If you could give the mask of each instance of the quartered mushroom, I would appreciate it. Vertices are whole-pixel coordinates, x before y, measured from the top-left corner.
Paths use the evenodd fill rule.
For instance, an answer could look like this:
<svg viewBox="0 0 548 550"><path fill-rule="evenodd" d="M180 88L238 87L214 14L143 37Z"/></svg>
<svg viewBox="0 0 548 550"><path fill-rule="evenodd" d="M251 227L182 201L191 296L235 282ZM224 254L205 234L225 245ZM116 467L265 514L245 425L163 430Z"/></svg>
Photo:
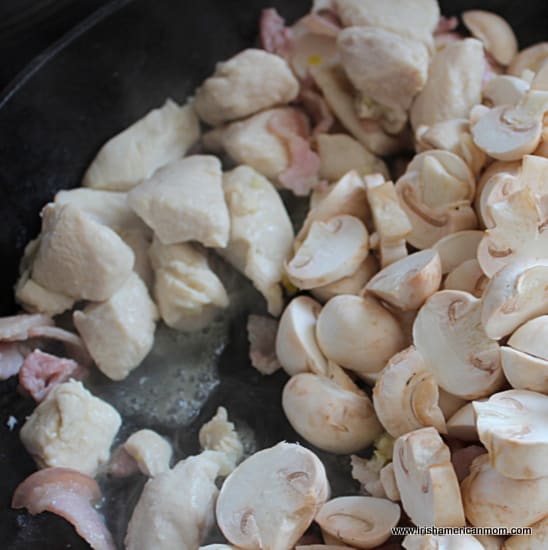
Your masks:
<svg viewBox="0 0 548 550"><path fill-rule="evenodd" d="M304 296L298 296L291 301L281 316L276 337L276 355L283 368L291 376L308 371L323 375L327 369L327 360L321 352L316 339L316 328L317 320L321 310L321 305L311 298Z"/></svg>
<svg viewBox="0 0 548 550"><path fill-rule="evenodd" d="M483 330L481 321L482 301L465 292L448 290L443 290L431 296L419 311L413 327L414 344L425 360L440 387L452 394L465 399L473 399L489 395L502 387L504 380L500 362L500 352L498 344Z"/></svg>
<svg viewBox="0 0 548 550"><path fill-rule="evenodd" d="M441 283L442 271L442 265L439 253L431 248L410 255L387 266L374 276L365 286L365 290L378 298L403 311L415 310L422 306L426 299L437 291Z"/></svg>
<svg viewBox="0 0 548 550"><path fill-rule="evenodd" d="M362 450L372 443L382 432L382 428L378 421L371 401L367 395L356 388L348 390L326 377L308 373L301 373L291 377L284 388L282 396L282 404L285 415L292 426L306 441L325 451L340 454L348 454Z"/></svg>
<svg viewBox="0 0 548 550"><path fill-rule="evenodd" d="M515 535L508 538L504 543L504 550L544 550L548 544L548 517L545 518L536 523L531 525L532 533L527 535Z"/></svg>
<svg viewBox="0 0 548 550"><path fill-rule="evenodd" d="M470 475L461 482L461 489L464 508L467 521L474 526L491 527L504 527L511 528L517 526L524 527L529 526L543 519L546 515L546 510L548 506L548 477L521 480L508 478L496 470L490 463L490 458L486 453L473 460Z"/></svg>
<svg viewBox="0 0 548 550"><path fill-rule="evenodd" d="M466 230L449 234L442 238L433 245L432 249L438 252L440 257L442 274L445 275L466 261L471 260L476 258L478 246L483 237L484 233L478 230Z"/></svg>
<svg viewBox="0 0 548 550"><path fill-rule="evenodd" d="M291 282L300 289L309 289L328 284L354 273L369 254L369 239L367 230L363 222L353 216L343 215L333 217L326 221L316 221L312 223L306 237L291 260L286 263L286 272Z"/></svg>
<svg viewBox="0 0 548 550"><path fill-rule="evenodd" d="M489 106L516 105L530 88L530 83L524 79L509 75L497 75L487 82L483 89L483 98Z"/></svg>
<svg viewBox="0 0 548 550"><path fill-rule="evenodd" d="M248 550L284 550L293 547L312 522L318 511L328 498L330 490L323 464L314 453L298 445L283 442L273 447L257 452L240 464L224 482L216 506L216 516L220 529L229 542L238 547Z"/></svg>
<svg viewBox="0 0 548 550"><path fill-rule="evenodd" d="M374 298L370 296L365 297L344 295L334 297L325 304L318 318L316 333L318 344L325 356L344 368L348 368L364 379L373 376L381 370L390 358L404 347L404 335L397 321L391 313L387 310Z"/></svg>
<svg viewBox="0 0 548 550"><path fill-rule="evenodd" d="M420 354L412 346L392 357L379 375L373 391L373 404L378 418L385 429L392 437L396 438L419 428L433 426L441 433L446 433L446 428L444 416L438 405L438 387L436 382Z"/></svg>
<svg viewBox="0 0 548 550"><path fill-rule="evenodd" d="M368 549L375 548L384 543L391 536L391 529L396 526L400 518L400 506L386 499L363 496L349 496L336 498L325 503L320 509L315 519L324 533L327 533L341 542L353 548L362 549Z"/></svg>
<svg viewBox="0 0 548 550"><path fill-rule="evenodd" d="M479 441L479 438L476 425L476 416L472 402L467 403L454 413L446 422L447 430L447 434L452 438L467 442L475 442Z"/></svg>
<svg viewBox="0 0 548 550"><path fill-rule="evenodd" d="M387 497L392 501L397 502L401 500L401 498L397 484L394 471L394 466L393 462L388 462L380 471L380 479L381 485Z"/></svg>
<svg viewBox="0 0 548 550"><path fill-rule="evenodd" d="M456 527L465 525L465 521L459 486L455 472L451 463L449 449L433 427L420 429L401 436L395 442L393 459L395 476L401 499L403 509L416 526Z"/></svg>
<svg viewBox="0 0 548 550"><path fill-rule="evenodd" d="M510 25L500 16L492 12L481 10L472 10L463 12L462 19L464 24L474 37L482 41L487 52L492 55L495 60L502 65L506 66L511 63L518 51L518 45L516 37Z"/></svg>
<svg viewBox="0 0 548 550"><path fill-rule="evenodd" d="M536 73L548 58L548 42L540 42L522 50L515 56L507 71L511 75L521 77L525 71L531 71Z"/></svg>
<svg viewBox="0 0 548 550"><path fill-rule="evenodd" d="M477 421L477 428L480 440L488 450L491 465L504 476L514 479L533 479L548 476L548 465L546 461L546 452L548 448L548 439L545 433L545 428L548 417L548 396L525 390L509 390L492 395L487 401L473 403Z"/></svg>
<svg viewBox="0 0 548 550"><path fill-rule="evenodd" d="M449 272L444 281L443 285L443 289L448 290L455 290L467 292L471 294L477 298L481 298L488 280L479 263L476 259L470 259L462 263Z"/></svg>
<svg viewBox="0 0 548 550"><path fill-rule="evenodd" d="M517 260L500 269L490 280L485 289L482 301L481 322L486 333L489 338L499 339L511 333L522 324L531 319L540 315L548 314L548 297L545 290L548 280L548 259L543 260Z"/></svg>

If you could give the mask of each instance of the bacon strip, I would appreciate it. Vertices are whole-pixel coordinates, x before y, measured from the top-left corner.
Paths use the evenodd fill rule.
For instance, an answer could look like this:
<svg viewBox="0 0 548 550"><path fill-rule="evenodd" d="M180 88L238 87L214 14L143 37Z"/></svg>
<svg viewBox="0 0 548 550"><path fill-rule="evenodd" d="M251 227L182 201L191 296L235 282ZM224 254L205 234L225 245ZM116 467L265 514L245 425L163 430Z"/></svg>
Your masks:
<svg viewBox="0 0 548 550"><path fill-rule="evenodd" d="M46 468L33 473L20 484L15 491L11 504L13 508L25 508L33 515L46 511L59 515L73 525L79 535L95 550L117 550L112 537L101 516L92 505L101 499L100 489L96 481L90 477L78 471L66 468Z"/></svg>
<svg viewBox="0 0 548 550"><path fill-rule="evenodd" d="M281 367L275 352L275 344L278 325L278 321L270 317L255 315L248 316L247 327L248 338L250 346L249 355L252 364L261 374L268 375L273 373Z"/></svg>
<svg viewBox="0 0 548 550"><path fill-rule="evenodd" d="M53 320L48 316L40 314L20 314L18 315L0 318L0 341L6 342L15 341L23 341L29 339L29 331L38 327L53 326L54 324Z"/></svg>
<svg viewBox="0 0 548 550"><path fill-rule="evenodd" d="M289 58L293 49L293 34L291 29L285 26L285 20L279 14L275 8L267 8L262 11L260 21L260 36L262 47L267 51L278 55L284 58Z"/></svg>

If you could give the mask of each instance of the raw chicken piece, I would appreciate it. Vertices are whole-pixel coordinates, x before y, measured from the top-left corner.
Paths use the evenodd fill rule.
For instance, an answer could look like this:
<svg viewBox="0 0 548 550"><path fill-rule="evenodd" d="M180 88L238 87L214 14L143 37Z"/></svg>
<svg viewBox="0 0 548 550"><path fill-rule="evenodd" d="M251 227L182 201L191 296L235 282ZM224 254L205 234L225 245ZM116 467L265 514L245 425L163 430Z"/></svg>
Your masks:
<svg viewBox="0 0 548 550"><path fill-rule="evenodd" d="M124 379L132 370L138 366L151 349L154 340L155 322L159 316L155 305L150 298L146 287L137 274L132 273L123 286L105 302L87 305L82 311L74 311L73 321L97 366L105 375L114 380Z"/></svg>
<svg viewBox="0 0 548 550"><path fill-rule="evenodd" d="M268 375L272 374L281 367L276 355L275 350L276 335L278 328L278 321L270 317L255 315L248 316L247 327L248 340L250 345L249 356L252 364L261 374Z"/></svg>
<svg viewBox="0 0 548 550"><path fill-rule="evenodd" d="M132 190L128 196L129 205L154 231L158 238L165 244L173 244L192 240L196 240L207 246L226 246L229 234L229 216L223 196L221 163L216 157L205 155L194 155L175 162L159 170L150 178Z"/></svg>
<svg viewBox="0 0 548 550"><path fill-rule="evenodd" d="M128 228L130 229L121 229L118 233L122 239L132 250L135 257L134 270L144 282L149 290L152 290L153 278L153 270L149 258L148 252L152 242L153 235L147 226L146 231L139 229Z"/></svg>
<svg viewBox="0 0 548 550"><path fill-rule="evenodd" d="M276 55L257 49L246 49L227 61L218 64L214 73L196 90L194 106L199 116L210 125L217 125L221 123L245 117L267 108L280 104L288 103L297 97L299 86L286 61Z"/></svg>
<svg viewBox="0 0 548 550"><path fill-rule="evenodd" d="M149 251L151 262L155 273L154 294L162 318L167 325L178 330L196 330L208 324L215 316L220 309L228 306L229 299L222 283L213 271L209 267L205 253L195 246L187 243L166 245L155 239Z"/></svg>
<svg viewBox="0 0 548 550"><path fill-rule="evenodd" d="M123 445L125 452L134 459L140 471L147 476L152 477L169 470L169 465L172 455L172 447L168 441L152 430L144 429L132 434Z"/></svg>
<svg viewBox="0 0 548 550"><path fill-rule="evenodd" d="M191 105L181 107L169 98L162 107L151 111L144 117L108 141L101 149L83 177L82 185L86 187L125 191L130 189L144 179L149 177L159 168L183 156L192 145L199 139L200 133L199 122Z"/></svg>
<svg viewBox="0 0 548 550"><path fill-rule="evenodd" d="M91 476L95 475L99 466L107 462L110 454L110 448L121 423L120 415L111 405L93 395L79 382L72 380L54 387L47 399L37 406L20 431L21 441L40 468L57 466L75 469Z"/></svg>
<svg viewBox="0 0 548 550"><path fill-rule="evenodd" d="M39 327L53 326L54 322L49 316L40 314L21 314L17 315L0 318L0 342L24 341L30 338L29 332Z"/></svg>
<svg viewBox="0 0 548 550"><path fill-rule="evenodd" d="M228 247L217 251L255 284L253 285L266 297L269 313L276 316L280 314L283 306L281 283L284 263L290 255L294 236L292 225L282 200L270 182L250 167L242 166L224 174L224 188L231 219L231 232Z"/></svg>
<svg viewBox="0 0 548 550"><path fill-rule="evenodd" d="M78 300L82 299L100 301L110 298L125 282L132 271L134 263L134 254L113 230L96 221L88 214L73 205L64 205L49 204L43 210L42 234L32 269L31 277L37 283L52 291L66 294Z"/></svg>
<svg viewBox="0 0 548 550"><path fill-rule="evenodd" d="M16 488L11 504L13 508L26 508L33 516L45 511L53 513L63 518L72 524L80 536L95 550L115 550L116 546L102 516L98 513L93 506L101 500L100 489L96 481L90 477L78 471L65 468L49 468L33 473Z"/></svg>

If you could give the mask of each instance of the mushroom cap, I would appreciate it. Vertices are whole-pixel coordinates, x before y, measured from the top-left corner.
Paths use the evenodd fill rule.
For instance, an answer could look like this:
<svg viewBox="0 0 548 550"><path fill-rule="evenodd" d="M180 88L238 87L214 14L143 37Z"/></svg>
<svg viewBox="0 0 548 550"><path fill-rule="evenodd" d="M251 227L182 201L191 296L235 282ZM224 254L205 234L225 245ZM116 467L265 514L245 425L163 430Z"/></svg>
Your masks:
<svg viewBox="0 0 548 550"><path fill-rule="evenodd" d="M548 282L548 259L544 260L518 260L507 265L498 271L489 282L485 289L482 300L481 322L488 337L499 339L511 333L523 323L537 316L548 313L548 297L545 292L545 288Z"/></svg>
<svg viewBox="0 0 548 550"><path fill-rule="evenodd" d="M279 362L287 373L291 376L298 373L310 371L318 373L325 373L327 365L327 361L318 346L315 333L317 320L321 310L321 305L310 297L298 296L291 301L284 311L280 319L276 336L275 349Z"/></svg>
<svg viewBox="0 0 548 550"><path fill-rule="evenodd" d="M482 301L465 292L449 290L443 290L431 296L419 311L413 327L413 335L415 346L424 358L440 387L452 394L469 400L489 395L501 387L504 382L504 378L500 363L500 353L498 344L489 338L483 329L480 321L481 315Z"/></svg>
<svg viewBox="0 0 548 550"><path fill-rule="evenodd" d="M407 550L485 550L484 547L474 536L466 534L450 535L433 535L429 534L423 535L412 534L406 536L402 542L402 547Z"/></svg>
<svg viewBox="0 0 548 550"><path fill-rule="evenodd" d="M324 467L316 455L309 450L298 445L282 442L273 447L257 452L240 464L224 482L217 501L216 510L217 522L222 532L229 542L238 547L248 550L260 550L265 547L274 550L285 550L295 544L310 525L322 504L327 500L330 490Z"/></svg>
<svg viewBox="0 0 548 550"><path fill-rule="evenodd" d="M341 295L331 299L324 306L319 316L316 328L316 335L319 346L325 356L341 366L355 372L360 376L373 374L379 372L384 366L390 357L402 349L405 344L403 332L397 321L390 312L383 307L375 298L368 296L364 297L347 295Z"/></svg>
<svg viewBox="0 0 548 550"><path fill-rule="evenodd" d="M443 290L455 290L467 292L471 294L477 298L481 298L488 280L481 268L479 263L475 258L464 262L452 270L446 277L443 286Z"/></svg>
<svg viewBox="0 0 548 550"><path fill-rule="evenodd" d="M547 346L548 338L548 315L542 315L529 321L524 324L514 332L508 341L508 345L515 349L535 356L538 358L548 361L548 350Z"/></svg>
<svg viewBox="0 0 548 550"><path fill-rule="evenodd" d="M393 457L394 471L404 510L416 526L424 526L435 525L439 527L463 526L465 522L458 482L454 469L451 463L449 449L434 428L429 427L413 431L398 438L395 443Z"/></svg>
<svg viewBox="0 0 548 550"><path fill-rule="evenodd" d="M544 518L548 505L548 477L543 477L531 480L518 480L505 477L490 464L490 457L484 453L473 461L470 475L461 482L461 490L466 518L473 526L500 527L528 526Z"/></svg>
<svg viewBox="0 0 548 550"><path fill-rule="evenodd" d="M514 389L523 389L548 394L548 360L542 359L507 346L501 347L501 362L503 371L507 380Z"/></svg>
<svg viewBox="0 0 548 550"><path fill-rule="evenodd" d="M439 255L435 250L426 249L405 257L384 268L367 283L365 290L373 294L378 298L403 311L416 310L425 302L427 298L437 291L441 283L442 267Z"/></svg>
<svg viewBox="0 0 548 550"><path fill-rule="evenodd" d="M400 501L401 499L397 485L394 471L394 467L393 462L390 462L381 469L379 474L380 478L381 485L384 490L387 497L391 500L395 502Z"/></svg>
<svg viewBox="0 0 548 550"><path fill-rule="evenodd" d="M465 230L452 233L442 238L435 243L432 248L438 252L440 258L442 273L445 275L467 260L475 259L478 245L483 237L483 232L479 230Z"/></svg>
<svg viewBox="0 0 548 550"><path fill-rule="evenodd" d="M346 215L332 217L326 221L317 221L312 223L306 237L291 260L286 265L286 272L291 282L300 289L309 289L334 282L355 272L368 255L368 233L366 227L358 218Z"/></svg>
<svg viewBox="0 0 548 550"><path fill-rule="evenodd" d="M497 75L486 83L483 89L483 97L490 102L493 106L512 105L516 105L529 89L531 85L526 80L510 75Z"/></svg>
<svg viewBox="0 0 548 550"><path fill-rule="evenodd" d="M395 438L422 427L433 426L442 433L446 432L445 420L443 414L438 405L438 387L433 376L428 370L423 359L413 346L412 346L392 357L380 374L373 391L373 403L379 420L388 433Z"/></svg>
<svg viewBox="0 0 548 550"><path fill-rule="evenodd" d="M516 55L507 70L507 73L521 78L524 71L529 70L536 73L548 57L548 42L540 42L522 50Z"/></svg>
<svg viewBox="0 0 548 550"><path fill-rule="evenodd" d="M532 525L531 524L532 533L528 535L515 535L506 539L504 546L504 550L544 550L548 544L548 517L547 517Z"/></svg>
<svg viewBox="0 0 548 550"><path fill-rule="evenodd" d="M449 437L468 442L475 442L479 441L476 425L476 416L472 402L468 402L452 415L447 421L447 432Z"/></svg>
<svg viewBox="0 0 548 550"><path fill-rule="evenodd" d="M325 503L319 511L316 517L316 521L324 532L328 533L342 542L354 548L363 549L375 548L385 542L390 537L392 528L396 526L400 518L400 506L386 499L363 496L348 496L336 498Z"/></svg>
<svg viewBox="0 0 548 550"><path fill-rule="evenodd" d="M502 475L514 479L533 479L548 476L548 464L546 460L546 454L548 450L548 432L546 428L548 417L548 396L526 390L509 390L495 394L487 401L473 403L477 421L477 427L480 440L488 450L491 463Z"/></svg>
<svg viewBox="0 0 548 550"><path fill-rule="evenodd" d="M517 53L518 49L518 43L515 35L510 25L500 16L492 12L481 10L472 10L463 12L462 19L464 24L474 37L478 38L482 41L487 52L491 54L496 61L502 65L509 65L512 61Z"/></svg>
<svg viewBox="0 0 548 550"><path fill-rule="evenodd" d="M291 377L284 388L282 396L282 406L288 420L295 430L310 443L325 451L340 454L348 454L367 448L383 430L378 421L371 401L365 393L345 389L328 378L308 373L302 373Z"/></svg>

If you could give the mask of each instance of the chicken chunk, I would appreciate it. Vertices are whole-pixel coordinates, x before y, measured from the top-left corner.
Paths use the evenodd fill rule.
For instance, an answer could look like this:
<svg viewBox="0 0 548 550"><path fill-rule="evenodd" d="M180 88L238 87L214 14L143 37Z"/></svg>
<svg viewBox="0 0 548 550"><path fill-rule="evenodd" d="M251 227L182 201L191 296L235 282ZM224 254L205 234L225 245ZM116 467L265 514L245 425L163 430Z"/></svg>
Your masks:
<svg viewBox="0 0 548 550"><path fill-rule="evenodd" d="M163 244L170 244L196 240L207 246L226 246L229 234L229 218L227 208L223 197L221 163L215 156L194 155L175 162L159 170L150 178L132 190L128 196L129 205L153 230Z"/></svg>
<svg viewBox="0 0 548 550"><path fill-rule="evenodd" d="M169 465L172 455L172 447L168 441L152 430L144 429L132 434L123 445L123 449L134 459L137 464L140 471L147 476L152 477L169 470Z"/></svg>
<svg viewBox="0 0 548 550"><path fill-rule="evenodd" d="M278 56L258 49L247 49L224 62L218 64L214 73L196 91L194 106L200 118L209 124L214 125L245 117L276 105L288 103L296 98L299 90L299 85L285 60Z"/></svg>
<svg viewBox="0 0 548 550"><path fill-rule="evenodd" d="M294 234L290 219L279 195L270 182L260 174L248 166L241 166L224 174L224 188L231 219L230 239L227 248L217 250L221 255L252 281L254 285L266 298L269 312L276 316L280 314L283 306L281 284L284 264L291 252Z"/></svg>
<svg viewBox="0 0 548 550"><path fill-rule="evenodd" d="M74 323L99 369L112 380L123 380L134 369L138 366L151 349L154 340L155 322L158 316L156 307L150 298L146 287L137 274L133 273L122 287L109 299L101 303L88 305L81 311L76 311L73 315Z"/></svg>
<svg viewBox="0 0 548 550"><path fill-rule="evenodd" d="M99 301L108 299L125 283L133 269L134 255L132 251L113 230L95 220L87 213L73 205L63 205L49 204L43 209L42 234L38 250L32 267L31 276L34 281L48 290L70 296L77 300L81 299Z"/></svg>
<svg viewBox="0 0 548 550"><path fill-rule="evenodd" d="M178 330L196 330L208 324L221 308L227 307L229 302L227 294L222 283L213 271L209 267L206 256L200 249L193 245L184 243L172 245L164 245L156 238L149 251L150 256L155 275L154 293L162 318L167 325Z"/></svg>
<svg viewBox="0 0 548 550"><path fill-rule="evenodd" d="M159 168L183 156L199 138L200 132L199 121L192 107L188 105L181 107L169 99L162 107L151 111L144 117L108 141L101 149L88 169L82 181L82 186L111 190L126 191L150 176Z"/></svg>
<svg viewBox="0 0 548 550"><path fill-rule="evenodd" d="M108 461L111 445L121 424L120 415L111 405L93 395L79 382L73 380L56 386L49 394L48 398L38 405L21 429L20 435L23 444L41 468L58 466L75 469L91 476L95 475L99 466Z"/></svg>
<svg viewBox="0 0 548 550"><path fill-rule="evenodd" d="M18 303L27 311L33 313L41 313L52 316L60 314L72 308L74 304L75 299L58 292L54 292L45 288L34 281L30 276L29 269L22 273L15 286L15 296Z"/></svg>

